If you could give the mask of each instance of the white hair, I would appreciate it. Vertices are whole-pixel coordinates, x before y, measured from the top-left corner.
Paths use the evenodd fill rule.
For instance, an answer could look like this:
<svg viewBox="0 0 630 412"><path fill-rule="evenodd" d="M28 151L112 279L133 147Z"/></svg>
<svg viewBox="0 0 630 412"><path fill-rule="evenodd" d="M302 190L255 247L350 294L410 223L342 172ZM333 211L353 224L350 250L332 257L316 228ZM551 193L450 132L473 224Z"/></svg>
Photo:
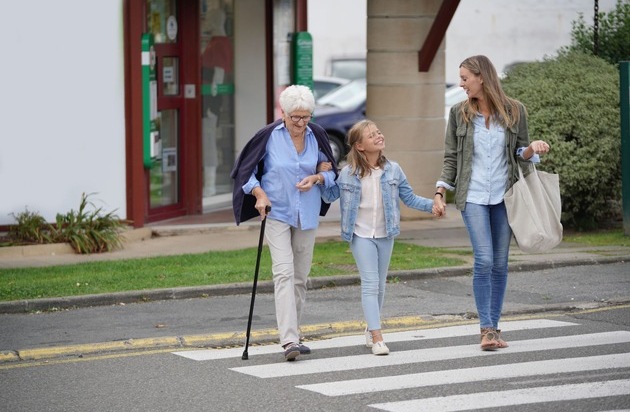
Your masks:
<svg viewBox="0 0 630 412"><path fill-rule="evenodd" d="M289 114L298 110L303 110L313 112L315 105L314 97L312 92L308 87L301 85L292 85L288 87L280 94L279 99L280 106L284 113Z"/></svg>

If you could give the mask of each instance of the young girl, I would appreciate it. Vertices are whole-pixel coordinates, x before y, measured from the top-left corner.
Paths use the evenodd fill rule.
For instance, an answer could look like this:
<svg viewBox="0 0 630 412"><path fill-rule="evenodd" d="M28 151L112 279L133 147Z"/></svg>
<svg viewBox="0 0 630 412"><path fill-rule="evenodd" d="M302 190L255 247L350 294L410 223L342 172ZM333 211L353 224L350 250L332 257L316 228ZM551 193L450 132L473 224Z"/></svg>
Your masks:
<svg viewBox="0 0 630 412"><path fill-rule="evenodd" d="M388 161L382 153L385 146L383 135L374 122L366 119L355 124L348 133L348 139L350 150L347 156L348 164L341 171L335 185L322 190L322 198L329 203L340 198L341 221L341 237L349 242L361 279L362 305L367 324L366 333L366 346L371 348L374 355L387 355L390 351L383 341L380 322L385 290L386 279L395 237L400 233L400 222L399 197L407 207L428 212L432 211L433 201L414 194L401 168L397 163Z"/></svg>

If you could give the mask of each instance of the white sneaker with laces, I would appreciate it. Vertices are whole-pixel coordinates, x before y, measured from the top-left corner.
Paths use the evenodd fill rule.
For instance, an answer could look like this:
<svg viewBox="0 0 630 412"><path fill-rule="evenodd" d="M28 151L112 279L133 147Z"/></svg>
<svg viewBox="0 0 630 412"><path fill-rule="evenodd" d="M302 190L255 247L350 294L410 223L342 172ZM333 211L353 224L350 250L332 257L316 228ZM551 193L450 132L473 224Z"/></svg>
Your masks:
<svg viewBox="0 0 630 412"><path fill-rule="evenodd" d="M375 355L388 355L389 353L389 349L383 341L381 341L373 343L372 349L372 353Z"/></svg>
<svg viewBox="0 0 630 412"><path fill-rule="evenodd" d="M371 333L366 327L365 333L366 343L366 347L371 348L373 347L373 341Z"/></svg>

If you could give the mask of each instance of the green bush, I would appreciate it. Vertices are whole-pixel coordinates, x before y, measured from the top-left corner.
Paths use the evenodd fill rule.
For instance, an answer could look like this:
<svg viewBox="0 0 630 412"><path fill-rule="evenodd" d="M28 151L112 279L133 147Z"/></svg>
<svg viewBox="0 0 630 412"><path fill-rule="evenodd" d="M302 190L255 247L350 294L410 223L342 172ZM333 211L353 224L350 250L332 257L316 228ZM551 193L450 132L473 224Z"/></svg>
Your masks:
<svg viewBox="0 0 630 412"><path fill-rule="evenodd" d="M630 57L630 1L626 0L618 0L615 8L608 13L600 12L598 15L599 26L598 33L598 56L611 63L616 65L619 61L628 60ZM581 13L579 19L572 22L572 44L565 50L580 51L587 54L594 54L594 25L586 23L584 17Z"/></svg>
<svg viewBox="0 0 630 412"><path fill-rule="evenodd" d="M57 214L55 225L48 224L43 217L36 213L26 211L14 216L18 224L12 226L9 231L9 239L18 243L69 243L76 252L80 254L105 252L122 247L121 231L125 226L126 222L122 221L112 212L103 214L103 209L88 201L89 195L83 193L78 211L71 210L65 214ZM88 206L92 206L92 211L88 210Z"/></svg>
<svg viewBox="0 0 630 412"><path fill-rule="evenodd" d="M46 231L46 222L44 218L36 212L30 212L27 207L25 211L17 214L10 214L17 222L17 224L10 227L9 232L9 238L14 241L21 244L30 244L32 243L39 244L47 242Z"/></svg>
<svg viewBox="0 0 630 412"><path fill-rule="evenodd" d="M530 140L542 139L550 143L552 149L542 159L539 169L559 174L562 199L562 220L565 225L580 230L585 230L619 219L621 212L621 183L619 85L619 75L616 67L599 58L586 54L573 52L561 53L558 57L540 62L522 64L510 71L503 82L504 89L508 95L520 100L528 110Z"/></svg>

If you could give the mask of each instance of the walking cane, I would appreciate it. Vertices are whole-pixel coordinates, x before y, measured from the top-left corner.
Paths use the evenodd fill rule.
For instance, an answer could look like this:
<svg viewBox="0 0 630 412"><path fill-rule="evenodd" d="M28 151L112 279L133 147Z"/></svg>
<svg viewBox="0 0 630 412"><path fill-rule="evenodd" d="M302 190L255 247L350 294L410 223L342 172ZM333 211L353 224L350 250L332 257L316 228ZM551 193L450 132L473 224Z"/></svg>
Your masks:
<svg viewBox="0 0 630 412"><path fill-rule="evenodd" d="M242 355L242 360L248 360L248 349L253 313L259 270L261 256L263 244L265 226L267 217L265 216L261 224L259 241L257 255L254 277L251 300L248 321L246 336L246 341L244 351ZM267 215L270 211L271 207L267 205L265 211Z"/></svg>

